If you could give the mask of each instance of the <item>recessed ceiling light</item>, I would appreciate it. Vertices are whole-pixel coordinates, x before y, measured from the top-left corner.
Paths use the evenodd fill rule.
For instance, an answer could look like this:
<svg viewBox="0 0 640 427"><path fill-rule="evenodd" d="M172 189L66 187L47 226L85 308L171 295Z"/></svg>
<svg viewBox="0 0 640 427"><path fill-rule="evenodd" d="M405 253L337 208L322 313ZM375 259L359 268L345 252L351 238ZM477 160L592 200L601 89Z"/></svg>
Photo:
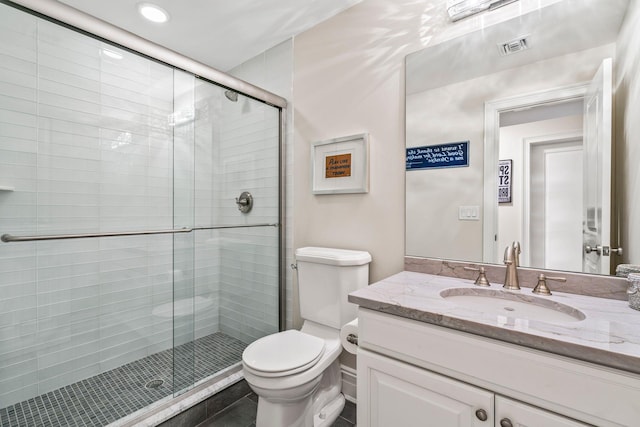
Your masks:
<svg viewBox="0 0 640 427"><path fill-rule="evenodd" d="M153 22L158 23L163 23L169 21L169 15L167 11L156 5L149 3L138 3L138 9L139 13L146 19Z"/></svg>

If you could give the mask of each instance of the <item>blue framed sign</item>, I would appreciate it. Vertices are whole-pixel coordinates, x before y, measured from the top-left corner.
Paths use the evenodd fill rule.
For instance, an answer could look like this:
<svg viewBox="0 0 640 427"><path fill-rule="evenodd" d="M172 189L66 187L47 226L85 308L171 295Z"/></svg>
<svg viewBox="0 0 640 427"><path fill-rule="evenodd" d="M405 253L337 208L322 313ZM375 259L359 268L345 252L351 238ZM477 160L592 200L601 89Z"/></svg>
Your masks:
<svg viewBox="0 0 640 427"><path fill-rule="evenodd" d="M469 166L469 141L458 142L436 145L406 148L406 170L428 169L458 167L465 167Z"/></svg>

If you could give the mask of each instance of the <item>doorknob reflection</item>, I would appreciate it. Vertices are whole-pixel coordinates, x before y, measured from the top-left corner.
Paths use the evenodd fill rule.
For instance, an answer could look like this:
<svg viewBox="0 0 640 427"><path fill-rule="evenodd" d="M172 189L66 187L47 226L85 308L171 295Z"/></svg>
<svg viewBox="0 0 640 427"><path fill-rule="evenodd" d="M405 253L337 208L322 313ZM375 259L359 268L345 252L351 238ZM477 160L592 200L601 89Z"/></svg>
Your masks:
<svg viewBox="0 0 640 427"><path fill-rule="evenodd" d="M586 245L585 248L585 253L589 254L596 251L597 255L601 255L602 253L602 246L598 245L594 247L589 246L591 245Z"/></svg>

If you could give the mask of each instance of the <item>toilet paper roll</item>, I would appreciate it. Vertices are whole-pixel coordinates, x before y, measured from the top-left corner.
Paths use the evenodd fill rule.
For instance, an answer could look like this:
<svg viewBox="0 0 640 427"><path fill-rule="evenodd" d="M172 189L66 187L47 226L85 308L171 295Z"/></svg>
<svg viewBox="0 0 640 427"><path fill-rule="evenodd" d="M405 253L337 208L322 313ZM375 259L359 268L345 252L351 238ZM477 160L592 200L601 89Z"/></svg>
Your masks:
<svg viewBox="0 0 640 427"><path fill-rule="evenodd" d="M357 318L352 321L346 324L341 328L340 333L340 337L343 348L348 352L352 354L356 354L357 348L358 326L358 320Z"/></svg>

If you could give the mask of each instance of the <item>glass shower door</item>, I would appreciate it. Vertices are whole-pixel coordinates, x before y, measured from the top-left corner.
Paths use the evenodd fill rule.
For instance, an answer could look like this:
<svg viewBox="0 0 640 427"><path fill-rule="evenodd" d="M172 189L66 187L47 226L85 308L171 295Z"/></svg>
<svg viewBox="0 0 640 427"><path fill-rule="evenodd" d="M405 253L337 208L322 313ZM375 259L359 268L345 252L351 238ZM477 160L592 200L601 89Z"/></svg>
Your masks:
<svg viewBox="0 0 640 427"><path fill-rule="evenodd" d="M238 371L243 349L256 339L279 330L280 110L168 66L0 3L0 161L0 234L13 236L0 244L0 427L44 425L105 425L181 394L216 374ZM253 209L240 211L236 200L245 191L253 196Z"/></svg>
<svg viewBox="0 0 640 427"><path fill-rule="evenodd" d="M0 31L3 41L0 51L0 186L6 187L0 194L0 234L35 236L173 229L173 130L167 121L173 110L173 69L0 3ZM27 425L90 423L107 424L172 394L173 368L173 293L174 251L172 234L85 238L2 243L0 249L0 424Z"/></svg>

